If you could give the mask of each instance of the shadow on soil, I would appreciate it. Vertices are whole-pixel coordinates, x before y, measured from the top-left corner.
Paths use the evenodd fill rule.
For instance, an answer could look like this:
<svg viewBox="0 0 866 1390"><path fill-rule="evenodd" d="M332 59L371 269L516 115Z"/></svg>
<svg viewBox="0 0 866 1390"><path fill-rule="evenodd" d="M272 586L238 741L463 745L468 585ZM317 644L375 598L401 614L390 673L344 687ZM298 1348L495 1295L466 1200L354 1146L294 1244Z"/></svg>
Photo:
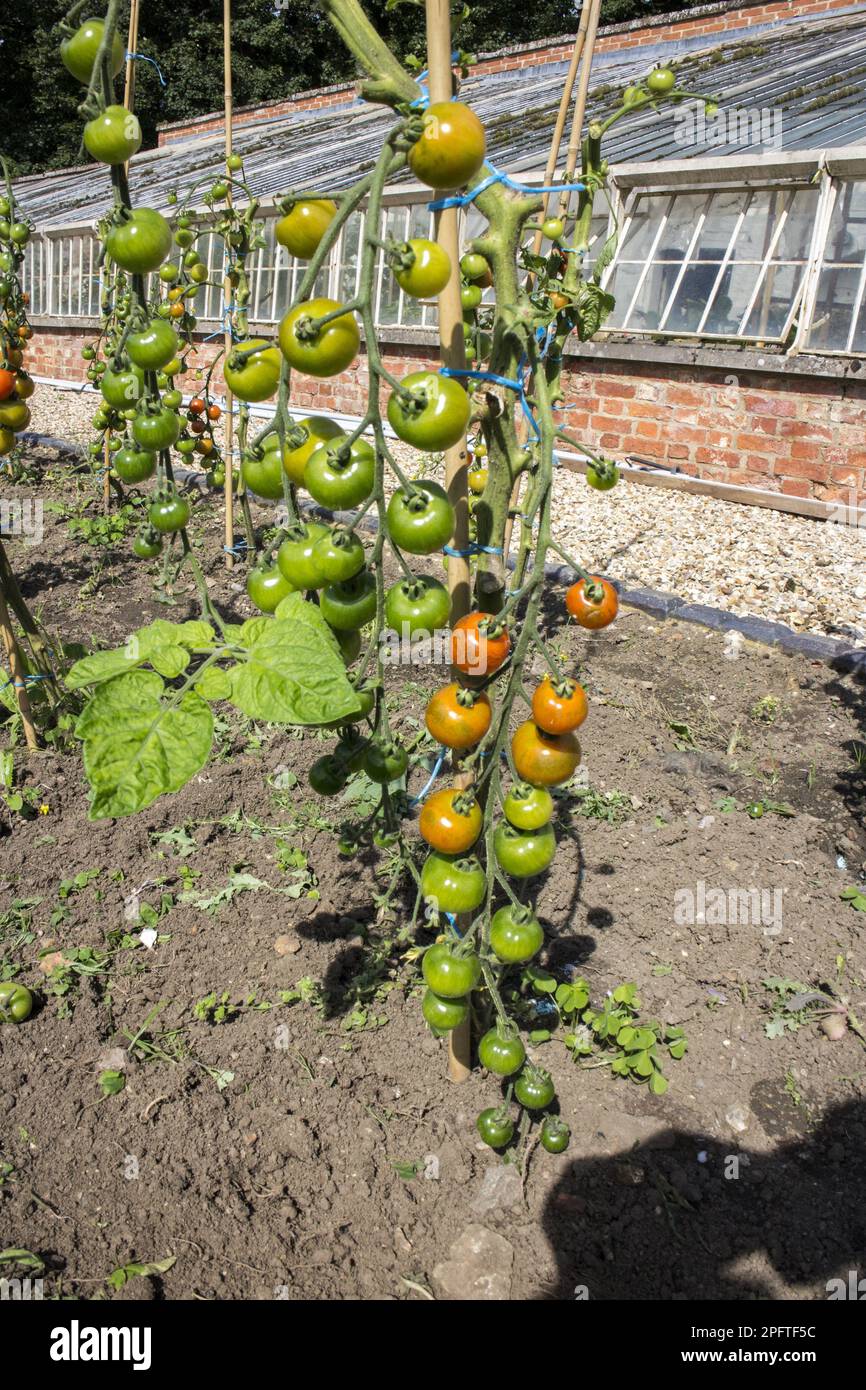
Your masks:
<svg viewBox="0 0 866 1390"><path fill-rule="evenodd" d="M558 1260L558 1282L546 1295L565 1300L586 1297L595 1300L769 1299L788 1296L801 1285L806 1298L823 1297L813 1286L857 1272L852 1284L863 1275L866 1240L866 1103L854 1101L833 1108L816 1128L766 1153L749 1152L697 1133L671 1128L625 1154L574 1162L546 1203L542 1224ZM836 1297L852 1296L835 1289Z"/></svg>

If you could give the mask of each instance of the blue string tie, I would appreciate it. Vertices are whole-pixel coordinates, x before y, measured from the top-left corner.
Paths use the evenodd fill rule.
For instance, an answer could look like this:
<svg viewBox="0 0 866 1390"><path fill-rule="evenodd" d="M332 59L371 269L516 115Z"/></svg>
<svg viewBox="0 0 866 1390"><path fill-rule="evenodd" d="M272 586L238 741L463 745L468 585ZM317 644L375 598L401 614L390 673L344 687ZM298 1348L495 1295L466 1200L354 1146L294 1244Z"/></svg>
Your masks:
<svg viewBox="0 0 866 1390"><path fill-rule="evenodd" d="M485 166L492 171L473 189L462 195L453 195L446 198L433 201L428 204L428 210L439 211L454 207L461 207L469 204L494 183L501 183L512 190L532 196L539 193L564 192L585 192L585 185L581 182L538 186L534 187L523 184L511 178L505 172L498 169L488 159Z"/></svg>
<svg viewBox="0 0 866 1390"><path fill-rule="evenodd" d="M151 64L155 67L161 86L166 89L168 83L157 61L143 54L127 51L125 55L126 60L143 61Z"/></svg>
<svg viewBox="0 0 866 1390"><path fill-rule="evenodd" d="M456 549L450 546L446 545L442 547L443 553L454 558L467 558L481 553L494 554L502 554L502 548L497 546L491 546L481 545L477 543L471 543L466 549Z"/></svg>

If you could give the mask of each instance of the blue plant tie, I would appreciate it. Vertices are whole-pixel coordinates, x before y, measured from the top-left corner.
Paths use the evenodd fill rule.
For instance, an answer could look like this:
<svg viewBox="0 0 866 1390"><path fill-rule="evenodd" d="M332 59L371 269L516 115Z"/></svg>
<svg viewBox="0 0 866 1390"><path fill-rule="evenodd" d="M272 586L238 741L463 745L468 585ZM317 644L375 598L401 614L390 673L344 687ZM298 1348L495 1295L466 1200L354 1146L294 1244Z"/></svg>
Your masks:
<svg viewBox="0 0 866 1390"><path fill-rule="evenodd" d="M223 552L234 555L240 555L248 549L247 543L245 539L241 539L232 546L223 546Z"/></svg>
<svg viewBox="0 0 866 1390"><path fill-rule="evenodd" d="M484 553L493 554L502 554L502 547L481 545L473 542L466 549L456 549L446 545L442 547L443 553L454 558L467 558L473 555Z"/></svg>
<svg viewBox="0 0 866 1390"><path fill-rule="evenodd" d="M438 777L448 751L444 746L442 746L428 780L422 790L416 795L409 798L409 805L413 807L418 805L425 800L431 789Z"/></svg>
<svg viewBox="0 0 866 1390"><path fill-rule="evenodd" d="M414 100L410 105L410 109L425 110L430 103L429 91L425 83L429 73L428 69L424 69L415 80L417 84L421 89L422 95ZM453 50L451 54L451 62L453 66L459 59L459 50Z"/></svg>
<svg viewBox="0 0 866 1390"><path fill-rule="evenodd" d="M127 51L125 55L126 60L143 61L151 64L155 67L160 83L163 88L167 87L168 83L157 61L145 55L133 52Z"/></svg>
<svg viewBox="0 0 866 1390"><path fill-rule="evenodd" d="M489 372L481 370L457 369L443 367L438 370L440 375L453 378L468 378L489 381L520 393L523 391L523 384L518 380L514 380Z"/></svg>
<svg viewBox="0 0 866 1390"><path fill-rule="evenodd" d="M0 688L5 690L9 685L23 690L29 684L43 680L48 680L53 678L49 674L43 673L35 673L33 674L25 674L24 681L16 681L11 677L6 680Z"/></svg>
<svg viewBox="0 0 866 1390"><path fill-rule="evenodd" d="M465 206L472 202L484 191L493 184L498 182L515 191L529 195L564 191L575 192L585 191L585 185L579 182L548 185L533 187L521 183L511 178L503 171L499 170L488 159L485 166L492 171L480 184L465 194L452 196L434 201L428 204L429 210L438 211L453 207Z"/></svg>

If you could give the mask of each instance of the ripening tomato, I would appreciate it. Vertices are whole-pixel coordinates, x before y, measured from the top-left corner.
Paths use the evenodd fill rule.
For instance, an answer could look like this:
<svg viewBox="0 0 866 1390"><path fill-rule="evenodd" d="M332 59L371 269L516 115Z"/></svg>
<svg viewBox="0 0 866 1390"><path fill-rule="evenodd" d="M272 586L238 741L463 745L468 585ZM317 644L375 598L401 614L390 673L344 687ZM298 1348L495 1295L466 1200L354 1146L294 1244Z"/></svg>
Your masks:
<svg viewBox="0 0 866 1390"><path fill-rule="evenodd" d="M511 645L507 630L491 615L480 612L474 612L459 620L453 627L451 641L451 663L464 674L475 676L491 674L500 668L510 653Z"/></svg>
<svg viewBox="0 0 866 1390"><path fill-rule="evenodd" d="M4 426L0 426L0 457L8 455L16 445L16 439L14 433L9 429Z"/></svg>
<svg viewBox="0 0 866 1390"><path fill-rule="evenodd" d="M127 369L113 370L110 364L101 376L99 383L101 393L107 404L117 410L123 410L137 405L145 393L144 371L132 363Z"/></svg>
<svg viewBox="0 0 866 1390"><path fill-rule="evenodd" d="M281 364L279 351L267 340L262 338L252 338L236 344L224 368L224 378L227 386L234 396L243 401L256 403L272 397L278 388Z"/></svg>
<svg viewBox="0 0 866 1390"><path fill-rule="evenodd" d="M105 236L106 252L119 267L133 274L145 274L158 269L168 255L172 244L171 228L165 218L155 210L144 206L133 210L122 220L112 224Z"/></svg>
<svg viewBox="0 0 866 1390"><path fill-rule="evenodd" d="M599 630L609 625L617 617L618 607L618 597L615 589L610 582L597 576L590 576L585 580L580 580L569 588L566 594L566 606L569 612L576 620L580 626L588 630Z"/></svg>
<svg viewBox="0 0 866 1390"><path fill-rule="evenodd" d="M0 401L4 400L11 396L16 387L16 373L0 367Z"/></svg>
<svg viewBox="0 0 866 1390"><path fill-rule="evenodd" d="M337 211L336 203L329 199L300 200L276 222L275 233L277 242L288 250L291 255L298 259L307 259L314 254Z"/></svg>
<svg viewBox="0 0 866 1390"><path fill-rule="evenodd" d="M394 252L398 262L394 269L395 278L403 291L412 297L423 298L438 296L448 283L451 275L451 263L447 252L436 242L416 237L403 244Z"/></svg>
<svg viewBox="0 0 866 1390"><path fill-rule="evenodd" d="M483 820L481 809L471 792L454 788L445 788L431 794L422 805L419 822L420 833L432 848L447 854L460 854L471 848L476 842L481 831Z"/></svg>
<svg viewBox="0 0 866 1390"><path fill-rule="evenodd" d="M24 400L29 400L33 395L36 389L35 383L31 377L25 374L19 373L16 377L15 392L19 399Z"/></svg>
<svg viewBox="0 0 866 1390"><path fill-rule="evenodd" d="M279 341L283 354L292 367L301 372L314 377L327 378L338 374L346 369L356 357L360 346L360 333L356 319L351 312L341 313L319 327L316 321L341 309L339 301L321 297L298 304L286 314L279 326Z"/></svg>
<svg viewBox="0 0 866 1390"><path fill-rule="evenodd" d="M283 454L283 467L290 480L297 485L303 483L306 465L313 452L323 443L343 434L341 426L335 421L323 416L311 416L294 423L293 429L306 435L300 445L292 445L288 434ZM265 447L279 449L278 437L270 435Z"/></svg>
<svg viewBox="0 0 866 1390"><path fill-rule="evenodd" d="M104 22L100 19L91 18L84 21L74 34L62 41L60 45L61 60L71 74L82 84L89 85L93 74L93 69L104 32ZM110 69L112 77L116 77L124 66L125 58L125 48L116 30L111 42Z"/></svg>
<svg viewBox="0 0 866 1390"><path fill-rule="evenodd" d="M409 148L408 161L411 169L419 181L434 189L451 190L464 186L480 169L484 161L486 146L484 127L471 109L462 102L450 101L433 103L427 107L422 116L423 129L420 138Z"/></svg>
<svg viewBox="0 0 866 1390"><path fill-rule="evenodd" d="M530 784L544 787L558 785L569 780L580 762L581 756L580 744L574 734L551 735L544 733L530 720L521 724L512 737L511 748L514 764L519 777Z"/></svg>
<svg viewBox="0 0 866 1390"><path fill-rule="evenodd" d="M489 474L488 468L484 467L476 467L468 470L468 485L471 492L477 496L481 495L484 491L487 485Z"/></svg>
<svg viewBox="0 0 866 1390"><path fill-rule="evenodd" d="M10 399L0 404L0 426L18 432L25 430L31 419L31 411L25 402L14 399Z"/></svg>
<svg viewBox="0 0 866 1390"><path fill-rule="evenodd" d="M425 713L426 726L432 737L439 743L456 750L466 749L475 745L483 738L490 726L492 713L489 700L485 694L464 689L454 682L442 688L431 697Z"/></svg>
<svg viewBox="0 0 866 1390"><path fill-rule="evenodd" d="M127 162L140 148L142 141L142 131L137 116L126 107L119 105L108 105L98 116L85 123L83 138L85 147L95 160L110 165L118 165Z"/></svg>
<svg viewBox="0 0 866 1390"><path fill-rule="evenodd" d="M193 415L202 415L205 411L205 401L198 397L193 397L190 402L188 408L189 413Z"/></svg>
<svg viewBox="0 0 866 1390"><path fill-rule="evenodd" d="M421 450L430 452L444 450L459 442L465 434L471 412L471 404L467 393L456 380L430 371L420 371L408 374L390 396L387 409L389 423L399 438Z"/></svg>
<svg viewBox="0 0 866 1390"><path fill-rule="evenodd" d="M585 692L582 686L573 681L559 677L552 679L548 674L534 691L532 702L532 712L535 723L545 732L551 734L563 734L577 729L584 721L589 711Z"/></svg>

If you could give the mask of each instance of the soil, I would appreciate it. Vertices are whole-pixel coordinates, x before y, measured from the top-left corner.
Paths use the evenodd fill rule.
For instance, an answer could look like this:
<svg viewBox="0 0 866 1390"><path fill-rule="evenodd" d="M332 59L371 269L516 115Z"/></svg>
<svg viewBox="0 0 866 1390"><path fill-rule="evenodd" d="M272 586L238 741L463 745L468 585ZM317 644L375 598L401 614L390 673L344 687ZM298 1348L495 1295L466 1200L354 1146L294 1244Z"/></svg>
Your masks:
<svg viewBox="0 0 866 1390"><path fill-rule="evenodd" d="M481 1146L473 1124L479 1110L500 1100L500 1083L478 1069L459 1087L446 1080L446 1046L427 1031L419 1009L418 947L434 939L424 927L407 934L412 902L408 892L389 921L376 922L382 857L340 858L330 824L348 811L307 791L303 774L327 742L226 717L211 764L188 787L129 821L88 822L85 781L75 752L14 753L17 776L49 811L30 819L4 813L0 845L1 968L39 991L38 1009L24 1026L0 1030L0 1248L26 1248L44 1261L47 1296L183 1299L413 1299L492 1296L519 1299L827 1298L827 1281L862 1266L866 1235L866 1048L851 1029L832 1042L814 1021L773 1034L771 978L832 987L866 1022L866 917L839 896L866 876L865 678L624 609L614 627L593 637L557 625L555 639L581 673L592 707L582 738L588 790L559 804L559 853L536 898L548 938L541 962L562 978L583 975L596 1003L624 980L637 983L645 1017L685 1028L687 1054L664 1063L670 1089L659 1097L602 1067L577 1065L558 1036L529 1050L552 1073L573 1141L560 1157L531 1142L521 1170ZM8 545L25 594L54 633L88 645L113 646L146 620L195 616L195 594L181 590L172 609L155 600L150 568L132 559L127 539L101 554L49 511L42 546ZM213 599L235 621L252 613L241 580L223 569L217 508L205 501L195 515ZM412 734L437 673L424 668L392 680L395 727ZM685 910L700 889L764 890L766 912L705 914ZM39 497L70 499L70 464L48 457L32 461ZM114 1292L106 1277L134 1261L171 1264ZM82 951L73 967L46 976L40 952ZM140 905L151 908L159 940L151 950L138 942ZM125 1072L123 1092L103 1098L97 1079L109 1067ZM558 625L562 598L551 593L548 620ZM3 495L34 496L33 480Z"/></svg>

